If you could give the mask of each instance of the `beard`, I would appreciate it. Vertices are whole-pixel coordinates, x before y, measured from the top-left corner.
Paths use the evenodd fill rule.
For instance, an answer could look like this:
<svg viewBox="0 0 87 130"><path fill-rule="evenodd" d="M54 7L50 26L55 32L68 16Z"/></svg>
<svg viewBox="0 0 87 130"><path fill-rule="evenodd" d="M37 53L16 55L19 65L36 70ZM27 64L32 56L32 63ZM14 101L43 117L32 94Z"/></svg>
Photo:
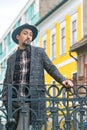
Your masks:
<svg viewBox="0 0 87 130"><path fill-rule="evenodd" d="M31 44L29 43L23 42L22 45L26 47L27 47Z"/></svg>

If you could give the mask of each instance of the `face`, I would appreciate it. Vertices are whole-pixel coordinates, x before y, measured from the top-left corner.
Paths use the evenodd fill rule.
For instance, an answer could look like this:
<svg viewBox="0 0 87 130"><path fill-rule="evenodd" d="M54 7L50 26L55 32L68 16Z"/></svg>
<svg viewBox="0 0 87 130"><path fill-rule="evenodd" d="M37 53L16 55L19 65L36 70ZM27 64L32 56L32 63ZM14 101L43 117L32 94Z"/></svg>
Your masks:
<svg viewBox="0 0 87 130"><path fill-rule="evenodd" d="M27 47L27 45L28 47L30 43L31 43L33 35L32 31L29 29L23 29L20 34L16 36L16 37L18 41L19 48L23 49Z"/></svg>

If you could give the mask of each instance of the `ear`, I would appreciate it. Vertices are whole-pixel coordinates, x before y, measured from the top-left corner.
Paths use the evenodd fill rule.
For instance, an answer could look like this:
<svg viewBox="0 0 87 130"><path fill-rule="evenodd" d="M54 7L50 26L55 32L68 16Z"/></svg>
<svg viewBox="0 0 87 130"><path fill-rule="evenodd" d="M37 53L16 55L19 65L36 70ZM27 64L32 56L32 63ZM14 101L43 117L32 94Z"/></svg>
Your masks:
<svg viewBox="0 0 87 130"><path fill-rule="evenodd" d="M19 39L19 35L17 33L16 38L18 41Z"/></svg>

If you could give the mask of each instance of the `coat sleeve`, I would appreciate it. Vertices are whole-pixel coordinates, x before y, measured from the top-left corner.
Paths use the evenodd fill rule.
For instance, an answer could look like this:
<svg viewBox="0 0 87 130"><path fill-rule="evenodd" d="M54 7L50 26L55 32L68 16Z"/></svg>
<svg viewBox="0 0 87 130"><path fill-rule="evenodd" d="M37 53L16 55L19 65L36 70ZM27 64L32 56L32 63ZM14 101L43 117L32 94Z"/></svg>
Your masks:
<svg viewBox="0 0 87 130"><path fill-rule="evenodd" d="M44 68L50 75L51 76L58 82L62 84L63 81L66 80L64 76L61 74L57 68L51 61L48 57L43 48L42 50L42 57Z"/></svg>
<svg viewBox="0 0 87 130"><path fill-rule="evenodd" d="M9 60L8 58L7 63L7 67L4 80L3 83L3 89L2 96L5 97L3 96L7 97L7 94L8 84L12 83L11 82L11 72L10 67L11 69Z"/></svg>

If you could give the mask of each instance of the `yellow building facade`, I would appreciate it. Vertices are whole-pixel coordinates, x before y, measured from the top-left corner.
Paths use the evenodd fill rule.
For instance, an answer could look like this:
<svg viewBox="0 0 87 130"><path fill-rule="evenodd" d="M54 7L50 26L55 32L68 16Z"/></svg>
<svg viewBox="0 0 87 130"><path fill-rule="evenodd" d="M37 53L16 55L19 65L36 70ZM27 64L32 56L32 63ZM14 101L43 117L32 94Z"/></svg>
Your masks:
<svg viewBox="0 0 87 130"><path fill-rule="evenodd" d="M39 29L39 37L40 47L43 47L45 50L48 56L61 73L67 78L72 80L76 83L77 83L78 69L78 55L76 52L72 51L71 52L71 48L82 40L84 36L83 21L83 0L75 1L77 0L66 0L66 2L63 1L62 3L58 5L40 20L36 25ZM48 75L46 71L45 73L45 78L46 84L52 84L54 80L54 79ZM51 128L52 122L48 122L48 129L50 130ZM62 130L65 122L62 121L60 125ZM61 113L60 116L60 120L61 120L63 116ZM60 109L64 108L63 104L62 106L61 104ZM71 126L73 127L70 130L71 130L75 129L73 128L74 125ZM73 119L71 123L71 124L73 124ZM59 96L62 97L63 95ZM52 91L51 92L52 94Z"/></svg>
<svg viewBox="0 0 87 130"><path fill-rule="evenodd" d="M53 10L53 11L48 12L48 14L36 24L38 27L40 31L39 36L40 34L40 47L44 47L47 54L52 61L57 67L62 74L69 79L73 79L74 74L78 75L77 74L77 62L74 58L78 59L76 53L74 53L70 54L70 47L74 45L77 42L81 40L83 36L82 35L82 0L78 1L74 1L68 0L67 2L60 4L62 5L57 5ZM45 72L46 82L47 83L52 83L53 79L46 73Z"/></svg>

